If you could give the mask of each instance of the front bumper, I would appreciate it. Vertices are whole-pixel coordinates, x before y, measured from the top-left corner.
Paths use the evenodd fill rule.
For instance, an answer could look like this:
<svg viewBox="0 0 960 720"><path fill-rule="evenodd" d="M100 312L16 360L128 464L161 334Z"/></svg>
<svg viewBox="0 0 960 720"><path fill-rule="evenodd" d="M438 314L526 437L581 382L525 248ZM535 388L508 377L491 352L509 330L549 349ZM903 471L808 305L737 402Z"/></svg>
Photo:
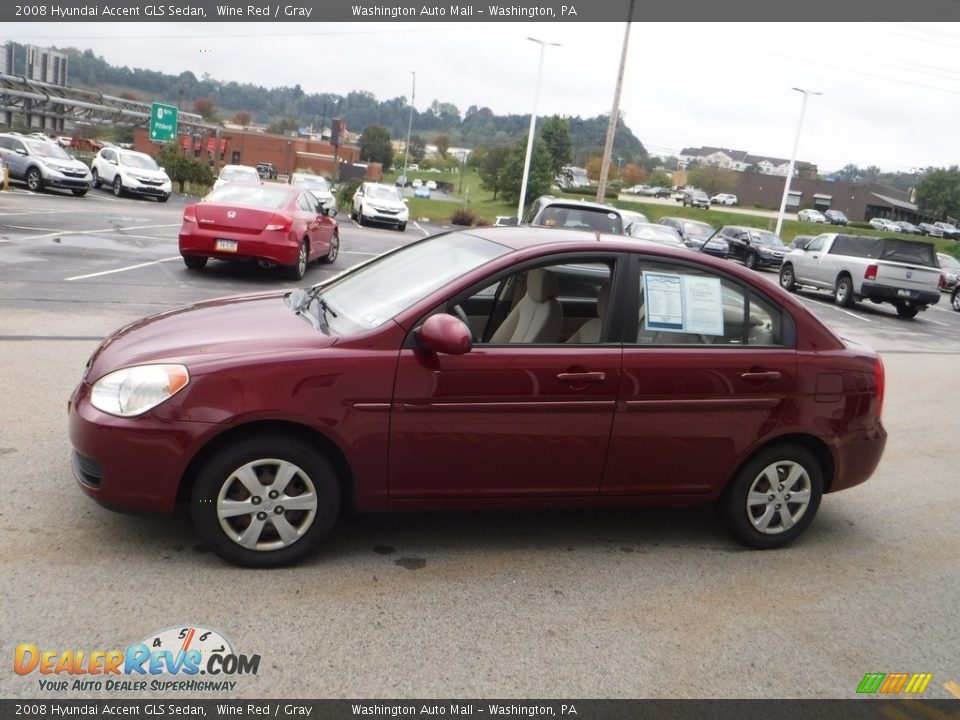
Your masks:
<svg viewBox="0 0 960 720"><path fill-rule="evenodd" d="M90 174L83 176L68 175L58 171L47 169L43 174L43 183L49 187L69 189L90 189L92 182L92 178Z"/></svg>
<svg viewBox="0 0 960 720"><path fill-rule="evenodd" d="M188 462L215 425L201 422L173 422L152 418L150 413L137 418L119 418L100 412L89 403L90 386L82 382L74 391L68 406L69 436L74 449L71 463L77 484L84 493L106 507L127 512L173 512L179 487Z"/></svg>
<svg viewBox="0 0 960 720"><path fill-rule="evenodd" d="M364 209L364 217L369 221L388 224L399 225L408 222L409 212L404 210L396 212L387 211L365 206Z"/></svg>
<svg viewBox="0 0 960 720"><path fill-rule="evenodd" d="M124 190L132 194L156 197L165 197L170 195L172 190L172 184L169 180L158 184L149 182L139 181L135 179L127 179L124 183Z"/></svg>

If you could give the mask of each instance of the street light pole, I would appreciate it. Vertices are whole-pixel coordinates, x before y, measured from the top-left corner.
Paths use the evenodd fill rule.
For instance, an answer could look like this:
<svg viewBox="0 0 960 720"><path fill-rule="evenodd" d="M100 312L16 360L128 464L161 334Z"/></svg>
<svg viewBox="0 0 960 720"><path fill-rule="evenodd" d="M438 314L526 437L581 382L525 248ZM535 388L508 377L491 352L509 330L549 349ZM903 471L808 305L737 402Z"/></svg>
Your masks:
<svg viewBox="0 0 960 720"><path fill-rule="evenodd" d="M402 177L405 188L407 181L407 167L409 155L409 146L411 136L415 97L415 71L412 71L412 90L411 105L408 124L408 131L405 145L404 160Z"/></svg>
<svg viewBox="0 0 960 720"><path fill-rule="evenodd" d="M789 192L794 170L807 101L809 95L821 95L824 93L794 87L793 90L800 92L803 96L801 108L792 155L788 166L787 175L775 230L775 234L779 236L781 231Z"/></svg>
<svg viewBox="0 0 960 720"><path fill-rule="evenodd" d="M560 43L552 43L529 37L527 39L540 44L540 53L535 90L533 110L531 116L521 186L517 215L518 221L522 218L532 152L539 94L545 50L547 45L559 47Z"/></svg>

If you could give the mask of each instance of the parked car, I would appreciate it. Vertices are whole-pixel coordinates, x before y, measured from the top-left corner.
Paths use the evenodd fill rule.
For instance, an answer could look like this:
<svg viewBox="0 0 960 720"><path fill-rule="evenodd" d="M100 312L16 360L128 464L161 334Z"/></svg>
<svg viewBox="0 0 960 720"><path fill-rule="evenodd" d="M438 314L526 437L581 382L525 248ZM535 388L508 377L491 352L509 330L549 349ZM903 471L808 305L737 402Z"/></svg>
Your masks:
<svg viewBox="0 0 960 720"><path fill-rule="evenodd" d="M671 193L670 189L660 186L655 186L650 188L646 195L653 197L662 198L669 198Z"/></svg>
<svg viewBox="0 0 960 720"><path fill-rule="evenodd" d="M900 232L910 234L922 234L920 228L907 221L897 221L896 224L899 228Z"/></svg>
<svg viewBox="0 0 960 720"><path fill-rule="evenodd" d="M679 234L688 248L699 250L703 245L716 231L714 227L706 223L685 218L673 217L667 216L660 219L658 223L672 228Z"/></svg>
<svg viewBox="0 0 960 720"><path fill-rule="evenodd" d="M179 250L186 266L193 270L202 270L210 259L253 261L267 269L277 266L283 266L291 279L302 279L311 260L333 264L339 253L339 235L335 208L326 207L308 190L287 185L232 181L210 193L202 202L187 206L184 211L179 236Z"/></svg>
<svg viewBox="0 0 960 720"><path fill-rule="evenodd" d="M930 223L919 223L918 226L921 230L921 234L930 236L931 237L944 237L942 228Z"/></svg>
<svg viewBox="0 0 960 720"><path fill-rule="evenodd" d="M783 260L779 279L781 287L791 292L803 286L832 291L836 304L849 308L858 300L867 299L877 303L892 303L900 317L911 318L939 301L942 279L932 243L889 237L862 236L828 233L818 236L802 249L791 251Z"/></svg>
<svg viewBox="0 0 960 720"><path fill-rule="evenodd" d="M842 211L836 210L825 210L824 216L829 224L833 225L846 226L849 221L846 215Z"/></svg>
<svg viewBox="0 0 960 720"><path fill-rule="evenodd" d="M406 187L409 183L407 176L401 175L395 180L395 185L399 187Z"/></svg>
<svg viewBox="0 0 960 720"><path fill-rule="evenodd" d="M798 235L793 238L791 243L786 246L788 250L802 249L808 245L816 236L810 235Z"/></svg>
<svg viewBox="0 0 960 720"><path fill-rule="evenodd" d="M352 197L351 218L361 225L371 222L392 225L401 232L405 231L409 216L409 211L401 194L396 188L388 185L371 182L363 182Z"/></svg>
<svg viewBox="0 0 960 720"><path fill-rule="evenodd" d="M944 253L937 253L937 258L941 269L941 273L943 280L943 285L941 289L950 292L952 292L960 281L960 261L951 255Z"/></svg>
<svg viewBox="0 0 960 720"><path fill-rule="evenodd" d="M711 206L711 201L705 192L697 190L686 190L681 201L684 207L685 206L689 205L693 207L708 208Z"/></svg>
<svg viewBox="0 0 960 720"><path fill-rule="evenodd" d="M309 173L293 173L289 179L289 184L295 187L306 188L319 200L327 207L336 207L336 202L330 185L324 177Z"/></svg>
<svg viewBox="0 0 960 720"><path fill-rule="evenodd" d="M727 193L720 193L710 198L710 203L721 205L730 205L730 206L738 204L738 200L736 195Z"/></svg>
<svg viewBox="0 0 960 720"><path fill-rule="evenodd" d="M935 222L934 226L940 229L943 237L947 238L956 239L960 238L960 229L951 223L947 222Z"/></svg>
<svg viewBox="0 0 960 720"><path fill-rule="evenodd" d="M268 162L258 162L255 169L261 179L276 179L278 174L276 169L272 163Z"/></svg>
<svg viewBox="0 0 960 720"><path fill-rule="evenodd" d="M638 184L640 185L635 185L625 190L626 193L637 195L647 195L649 190L650 190L650 186L643 184Z"/></svg>
<svg viewBox="0 0 960 720"><path fill-rule="evenodd" d="M210 300L140 320L104 340L91 356L67 405L73 470L82 493L112 509L169 513L185 498L201 545L237 566L272 567L299 562L318 549L342 513L545 506L583 507L715 503L724 527L743 545L769 549L790 544L810 527L824 495L856 486L871 477L882 456L887 435L881 420L885 378L881 357L863 346L842 340L796 300L755 273L690 252L619 237L519 227L480 228L437 234L391 251L313 287ZM256 192L294 192L285 186L263 185Z"/></svg>
<svg viewBox="0 0 960 720"><path fill-rule="evenodd" d="M493 226L516 226L518 223L518 218L514 216L496 216Z"/></svg>
<svg viewBox="0 0 960 720"><path fill-rule="evenodd" d="M426 188L431 191L436 191L438 188L437 182L434 180L428 180L425 184Z"/></svg>
<svg viewBox="0 0 960 720"><path fill-rule="evenodd" d="M649 219L642 213L634 211L620 209L620 213L626 234L630 234L630 226L635 223L645 224L649 224Z"/></svg>
<svg viewBox="0 0 960 720"><path fill-rule="evenodd" d="M952 290L950 298L951 306L954 311L960 312L960 283Z"/></svg>
<svg viewBox="0 0 960 720"><path fill-rule="evenodd" d="M747 268L754 269L765 267L779 267L783 258L788 251L781 238L774 233L756 228L743 226L728 225L721 228L717 235L728 244L728 257L742 261Z"/></svg>
<svg viewBox="0 0 960 720"><path fill-rule="evenodd" d="M804 209L799 211L797 217L798 221L816 223L827 223L826 217L818 210L810 208L811 209Z"/></svg>
<svg viewBox="0 0 960 720"><path fill-rule="evenodd" d="M525 210L520 224L563 229L583 230L585 229L608 234L623 235L626 223L622 211L613 206L599 203L546 196L541 196L529 204Z"/></svg>
<svg viewBox="0 0 960 720"><path fill-rule="evenodd" d="M261 178L255 167L229 164L223 167L220 172L217 179L214 183L213 190L220 188L230 182L238 181L245 182L259 182Z"/></svg>
<svg viewBox="0 0 960 720"><path fill-rule="evenodd" d="M630 237L659 243L680 248L687 248L679 234L673 228L666 225L637 222L629 224L626 232Z"/></svg>
<svg viewBox="0 0 960 720"><path fill-rule="evenodd" d="M85 164L71 157L57 143L11 133L2 133L0 137L0 160L8 167L9 179L25 183L29 190L38 192L47 187L71 190L74 195L80 196L86 195L91 185L92 178L89 170Z"/></svg>
<svg viewBox="0 0 960 720"><path fill-rule="evenodd" d="M875 229L883 231L898 233L900 232L900 228L894 221L884 218L875 217L871 219L868 224Z"/></svg>
<svg viewBox="0 0 960 720"><path fill-rule="evenodd" d="M424 198L429 199L431 196L430 190L425 186L420 186L422 187L417 187L414 191L414 196L418 198Z"/></svg>
<svg viewBox="0 0 960 720"><path fill-rule="evenodd" d="M111 188L114 195L118 197L127 194L133 194L154 197L160 202L166 202L172 193L172 182L164 169L159 167L152 157L144 153L120 148L102 148L92 160L92 184L95 189L105 185Z"/></svg>
<svg viewBox="0 0 960 720"><path fill-rule="evenodd" d="M416 189L417 188L421 187L423 185L423 181L420 179L413 179L412 182L412 187Z"/></svg>

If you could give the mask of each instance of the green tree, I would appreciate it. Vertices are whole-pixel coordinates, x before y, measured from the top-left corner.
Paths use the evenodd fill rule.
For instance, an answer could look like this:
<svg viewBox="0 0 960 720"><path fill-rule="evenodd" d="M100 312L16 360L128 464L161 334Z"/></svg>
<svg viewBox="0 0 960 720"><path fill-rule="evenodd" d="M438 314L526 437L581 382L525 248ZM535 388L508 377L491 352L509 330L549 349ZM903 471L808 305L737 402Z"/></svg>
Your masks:
<svg viewBox="0 0 960 720"><path fill-rule="evenodd" d="M504 179L504 169L512 151L509 145L499 145L489 148L479 149L471 155L471 159L479 152L481 156L477 167L483 188L493 192L493 199L495 200L503 185Z"/></svg>
<svg viewBox="0 0 960 720"><path fill-rule="evenodd" d="M552 171L552 158L545 145L541 140L535 140L529 170L526 196L523 201L524 206L534 199L549 192L554 175ZM526 150L526 138L522 138L513 148L505 163L502 173L501 192L504 199L511 202L516 201L520 198L524 163Z"/></svg>
<svg viewBox="0 0 960 720"><path fill-rule="evenodd" d="M376 125L368 125L363 130L359 139L360 151L361 160L380 163L385 169L391 167L393 160L393 150L389 131L384 127Z"/></svg>
<svg viewBox="0 0 960 720"><path fill-rule="evenodd" d="M656 170L648 177L648 184L654 187L663 187L670 188L673 184L673 179L668 173L662 170Z"/></svg>
<svg viewBox="0 0 960 720"><path fill-rule="evenodd" d="M573 145L570 133L569 121L556 115L549 118L543 123L540 134L540 138L543 142L551 158L551 167L554 176L558 175L563 167L569 164L573 156Z"/></svg>
<svg viewBox="0 0 960 720"><path fill-rule="evenodd" d="M208 187L212 185L214 181L213 173L209 165L196 158L180 154L178 147L174 144L168 144L163 146L156 156L157 164L164 168L171 180L179 184L179 190L182 194L186 182Z"/></svg>
<svg viewBox="0 0 960 720"><path fill-rule="evenodd" d="M701 189L710 195L721 193L731 193L736 190L739 180L739 173L709 164L702 164L688 173L688 185Z"/></svg>
<svg viewBox="0 0 960 720"><path fill-rule="evenodd" d="M300 124L294 119L289 117L285 117L270 124L267 129L267 133L281 135L298 129Z"/></svg>
<svg viewBox="0 0 960 720"><path fill-rule="evenodd" d="M936 218L960 217L960 168L955 165L948 168L928 169L919 183L916 190L917 204L921 212Z"/></svg>
<svg viewBox="0 0 960 720"><path fill-rule="evenodd" d="M422 162L424 158L426 150L426 141L420 136L415 134L410 136L409 155L413 162L418 164Z"/></svg>

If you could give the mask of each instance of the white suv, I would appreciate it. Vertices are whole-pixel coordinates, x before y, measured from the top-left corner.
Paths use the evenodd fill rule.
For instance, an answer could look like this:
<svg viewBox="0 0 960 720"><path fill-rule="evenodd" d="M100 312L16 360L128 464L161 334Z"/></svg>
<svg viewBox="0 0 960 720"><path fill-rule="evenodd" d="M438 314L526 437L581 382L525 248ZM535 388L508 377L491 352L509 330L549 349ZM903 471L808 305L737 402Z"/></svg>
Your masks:
<svg viewBox="0 0 960 720"><path fill-rule="evenodd" d="M363 182L352 198L351 218L363 226L367 222L376 222L394 225L399 231L405 231L409 216L409 211L398 189L392 186L371 182Z"/></svg>
<svg viewBox="0 0 960 720"><path fill-rule="evenodd" d="M92 163L92 186L99 189L104 184L111 187L114 195L119 197L127 193L155 197L161 202L165 202L169 199L172 189L172 183L165 171L147 154L131 150L113 147L100 149Z"/></svg>

